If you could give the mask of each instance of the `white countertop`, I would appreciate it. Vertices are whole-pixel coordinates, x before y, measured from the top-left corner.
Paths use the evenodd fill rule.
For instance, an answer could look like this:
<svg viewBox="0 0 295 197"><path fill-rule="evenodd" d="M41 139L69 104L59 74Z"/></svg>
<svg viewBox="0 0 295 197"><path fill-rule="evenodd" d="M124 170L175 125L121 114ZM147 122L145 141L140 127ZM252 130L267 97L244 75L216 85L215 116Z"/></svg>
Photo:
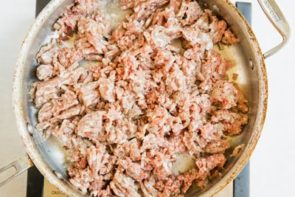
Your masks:
<svg viewBox="0 0 295 197"><path fill-rule="evenodd" d="M295 130L293 124L295 120L293 113L295 110L294 100L295 102L295 65L292 61L295 56L295 37L291 37L291 40L285 48L277 54L266 60L268 72L269 88L269 99L268 112L265 124L261 138L251 158L250 185L250 191L251 197L257 197L266 196L270 197L283 196L292 196L293 192L293 185L295 174L294 165L295 167ZM26 153L19 138L17 133L11 101L12 79L16 59L20 46L25 35L34 20L35 6L35 0L11 0L2 2L0 9L0 97L0 166L2 166ZM275 43L279 42L279 37L265 17L259 7L256 1L252 0L253 4L253 28L260 42L263 51L272 47ZM15 180L0 189L0 197L21 197L25 196L25 188L26 176L25 173ZM295 28L295 13L294 8L289 1L277 0L286 17L289 21L291 28Z"/></svg>
<svg viewBox="0 0 295 197"><path fill-rule="evenodd" d="M0 166L2 166L25 154L25 151L17 132L12 107L11 97L13 72L14 72L16 59L23 39L26 33L30 27L34 19L35 4L35 0L14 0L6 1L2 0L0 8L0 95L0 150ZM26 189L26 173L25 173L0 189L0 197L24 197Z"/></svg>

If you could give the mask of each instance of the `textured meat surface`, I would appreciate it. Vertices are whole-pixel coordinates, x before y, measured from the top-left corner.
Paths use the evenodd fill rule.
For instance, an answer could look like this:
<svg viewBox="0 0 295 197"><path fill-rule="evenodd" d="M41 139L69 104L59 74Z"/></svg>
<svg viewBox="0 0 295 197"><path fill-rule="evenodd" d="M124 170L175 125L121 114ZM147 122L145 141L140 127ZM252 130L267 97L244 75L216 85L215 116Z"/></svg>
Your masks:
<svg viewBox="0 0 295 197"><path fill-rule="evenodd" d="M42 47L36 57L37 62L36 75L37 79L31 90L33 102L38 111L37 116L38 122L37 129L47 134L55 136L67 150L68 162L67 170L71 183L83 193L95 196L144 196L148 197L161 196L182 196L194 183L203 188L214 177L221 172L227 160L225 153L230 147L229 137L239 135L248 121L248 107L247 102L238 85L228 80L226 72L232 65L213 47L217 44L233 45L239 41L225 21L214 16L210 10L203 10L196 1L172 0L120 0L121 9L129 12L120 23L114 26L103 8L105 2L94 0L75 0L74 4L67 8L53 26L58 36ZM174 165L181 154L191 159L191 168L175 173Z"/></svg>

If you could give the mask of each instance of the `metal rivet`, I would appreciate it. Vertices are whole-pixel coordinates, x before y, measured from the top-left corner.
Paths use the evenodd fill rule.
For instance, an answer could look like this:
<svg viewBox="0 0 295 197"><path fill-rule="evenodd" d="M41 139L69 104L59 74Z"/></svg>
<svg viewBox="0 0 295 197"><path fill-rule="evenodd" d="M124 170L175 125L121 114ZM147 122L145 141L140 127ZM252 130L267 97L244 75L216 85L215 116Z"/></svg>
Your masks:
<svg viewBox="0 0 295 197"><path fill-rule="evenodd" d="M27 124L27 130L32 137L33 134L33 128L28 122Z"/></svg>
<svg viewBox="0 0 295 197"><path fill-rule="evenodd" d="M249 67L252 69L250 70L254 70L254 64L251 58L249 61Z"/></svg>
<svg viewBox="0 0 295 197"><path fill-rule="evenodd" d="M57 177L59 179L63 179L63 178L62 174L56 171L53 171L53 172Z"/></svg>

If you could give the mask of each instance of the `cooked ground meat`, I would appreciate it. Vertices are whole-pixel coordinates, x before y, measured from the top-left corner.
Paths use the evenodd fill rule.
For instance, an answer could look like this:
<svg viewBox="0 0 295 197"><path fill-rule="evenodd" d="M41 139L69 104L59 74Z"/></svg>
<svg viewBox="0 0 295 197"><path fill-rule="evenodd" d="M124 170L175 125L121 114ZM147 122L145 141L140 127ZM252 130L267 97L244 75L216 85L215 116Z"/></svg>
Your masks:
<svg viewBox="0 0 295 197"><path fill-rule="evenodd" d="M36 75L38 79L33 86L32 96L34 104L38 111L38 129L57 138L68 152L70 164L67 168L71 183L83 192L95 196L178 196L186 192L194 182L201 187L205 187L212 173L221 170L226 162L225 152L230 146L227 136L233 136L241 133L248 120L248 110L247 101L236 84L229 81L226 72L231 65L212 47L216 44L236 44L239 40L228 27L225 21L214 16L210 10L202 10L197 1L171 0L120 0L121 9L128 13L120 23L114 26L112 21L102 8L105 4L97 0L75 0L74 4L66 9L53 26L59 36L41 48L36 57L38 64ZM192 169L174 174L173 167L179 154L185 154L192 158L194 164Z"/></svg>

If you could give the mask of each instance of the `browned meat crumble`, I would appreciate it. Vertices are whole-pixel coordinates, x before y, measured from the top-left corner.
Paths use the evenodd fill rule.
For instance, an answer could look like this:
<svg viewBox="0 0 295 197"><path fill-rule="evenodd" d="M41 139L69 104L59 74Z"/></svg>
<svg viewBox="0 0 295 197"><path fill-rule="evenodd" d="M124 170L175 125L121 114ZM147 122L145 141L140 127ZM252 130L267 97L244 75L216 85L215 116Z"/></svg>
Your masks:
<svg viewBox="0 0 295 197"><path fill-rule="evenodd" d="M232 33L225 21L214 16L211 11L201 9L197 1L171 0L120 0L121 8L128 10L125 19L113 28L112 22L101 9L100 2L96 0L75 0L74 4L68 8L53 26L59 37L42 47L37 55L38 66L36 72L38 80L33 86L33 101L38 111L38 129L57 138L68 151L69 162L68 171L70 182L84 193L89 193L93 196L179 196L186 192L194 182L200 187L205 187L213 173L222 169L226 161L224 153L230 146L227 137L240 134L244 125L247 124L247 102L236 84L229 81L226 72L232 65L226 60L212 47L216 44L235 44L239 39ZM173 167L179 154L189 154L194 160L194 167L188 170L175 173Z"/></svg>

